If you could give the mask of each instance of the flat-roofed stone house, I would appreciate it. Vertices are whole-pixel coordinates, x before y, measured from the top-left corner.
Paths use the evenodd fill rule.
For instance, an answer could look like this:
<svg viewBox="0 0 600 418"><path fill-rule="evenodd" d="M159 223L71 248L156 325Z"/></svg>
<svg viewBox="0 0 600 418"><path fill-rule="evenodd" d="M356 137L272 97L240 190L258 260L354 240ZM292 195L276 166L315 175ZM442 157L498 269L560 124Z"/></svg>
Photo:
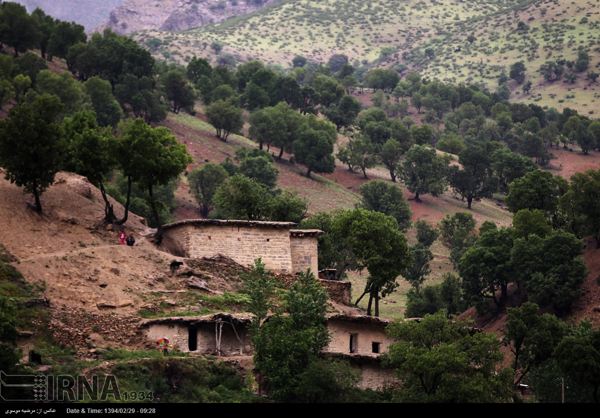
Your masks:
<svg viewBox="0 0 600 418"><path fill-rule="evenodd" d="M217 255L222 255L230 258L239 264L245 266L251 266L257 258L261 258L267 269L274 272L292 274L305 271L310 268L316 275L318 271L318 238L322 231L313 229L309 230L295 229L296 223L287 222L198 219L193 219L168 224L163 227L163 235L161 248L177 256L189 258L213 257Z"/></svg>

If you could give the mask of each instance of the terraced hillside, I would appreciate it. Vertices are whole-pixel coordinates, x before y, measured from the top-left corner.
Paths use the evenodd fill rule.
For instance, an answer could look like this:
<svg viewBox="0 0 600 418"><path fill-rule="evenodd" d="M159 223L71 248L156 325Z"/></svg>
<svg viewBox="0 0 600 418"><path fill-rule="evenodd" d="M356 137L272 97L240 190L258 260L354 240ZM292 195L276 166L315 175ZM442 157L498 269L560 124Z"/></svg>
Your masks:
<svg viewBox="0 0 600 418"><path fill-rule="evenodd" d="M600 2L596 0L574 0L570 1L548 0L538 0L510 12L472 20L456 26L447 36L431 39L405 57L408 61L425 75L454 83L464 81L484 84L493 89L497 86L498 78L503 72L508 75L510 65L518 61L524 62L527 70L525 79L532 82L531 94L526 94L513 82L511 86L514 92L513 98L518 100L540 102L545 105L561 108L568 106L573 107L584 113L592 113L595 107L597 113L600 96L600 83L589 80L587 74L591 71L599 72L600 58ZM577 57L579 47L589 52L590 59L589 68L576 75L576 80L570 80L565 76L554 82L546 82L539 69L546 61L574 61ZM429 48L433 51L434 58L427 57L425 51ZM386 64L397 62L391 58Z"/></svg>
<svg viewBox="0 0 600 418"><path fill-rule="evenodd" d="M269 63L287 64L296 55L303 55L314 60L325 61L334 53L344 53L354 60L372 61L396 49L410 50L429 40L455 30L461 22L506 10L523 2L518 0L475 0L471 1L451 0L379 0L366 2L357 0L329 0L323 1L301 0L290 0L243 18L229 20L221 24L208 26L181 33L169 33L154 31L139 34L138 39L154 47L156 52L177 61L184 62L193 55L214 55L213 42L219 42L228 51L238 55L242 58L256 57Z"/></svg>

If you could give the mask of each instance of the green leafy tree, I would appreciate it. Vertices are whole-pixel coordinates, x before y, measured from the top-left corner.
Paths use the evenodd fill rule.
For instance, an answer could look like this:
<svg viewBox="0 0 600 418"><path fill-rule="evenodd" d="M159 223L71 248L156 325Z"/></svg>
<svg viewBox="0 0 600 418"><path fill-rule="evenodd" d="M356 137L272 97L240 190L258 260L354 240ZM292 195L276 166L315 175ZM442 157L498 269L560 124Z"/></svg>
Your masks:
<svg viewBox="0 0 600 418"><path fill-rule="evenodd" d="M48 69L46 61L35 54L31 52L27 52L14 60L14 67L13 71L17 77L20 75L26 76L30 78L32 85L35 85L38 75L40 71Z"/></svg>
<svg viewBox="0 0 600 418"><path fill-rule="evenodd" d="M145 123L141 118L121 123L120 129L121 134L117 142L117 159L122 172L128 179L128 190L124 216L120 223L127 222L130 198L131 182L137 182L148 194L150 207L153 217L153 222L158 228L156 239L161 240L161 221L154 194L155 186L164 185L177 178L192 160L184 145L178 143L176 139L168 129L163 127L154 128Z"/></svg>
<svg viewBox="0 0 600 418"><path fill-rule="evenodd" d="M442 241L444 245L448 247L451 251L450 257L453 264L457 269L459 261L466 250L473 245L476 239L475 230L475 220L471 214L462 212L451 215L446 215L444 219L440 222L439 228Z"/></svg>
<svg viewBox="0 0 600 418"><path fill-rule="evenodd" d="M327 308L327 294L323 287L317 282L312 273L309 271L300 275L284 299L284 308L266 321L260 321L272 307L270 300L272 285L266 285L267 292L258 286L269 279L263 278L255 279L252 287L257 290L251 293L254 318L252 328L252 339L255 350L254 361L255 367L260 377L260 386L275 400L293 402L309 402L330 401L342 398L356 383L356 379L349 370L331 366L318 359L319 354L328 343L329 337L325 322L325 315ZM259 277L267 274L263 272L260 276L256 272L254 275Z"/></svg>
<svg viewBox="0 0 600 418"><path fill-rule="evenodd" d="M325 108L329 107L340 100L345 95L345 89L336 79L319 73L314 79L311 86L313 87L317 97L318 103Z"/></svg>
<svg viewBox="0 0 600 418"><path fill-rule="evenodd" d="M600 331L593 330L589 323L582 324L574 335L567 336L557 346L554 354L560 369L564 375L568 376L574 382L589 390L595 403L600 403Z"/></svg>
<svg viewBox="0 0 600 418"><path fill-rule="evenodd" d="M85 80L93 76L99 76L109 81L113 87L122 82L123 76L128 75L136 79L150 78L153 76L155 62L150 52L145 49L132 39L118 35L107 29L102 34L98 33L93 34L88 42L75 44L68 50L67 61L70 71L77 75L80 80Z"/></svg>
<svg viewBox="0 0 600 418"><path fill-rule="evenodd" d="M336 103L324 110L324 114L329 120L335 124L338 130L344 127L348 127L353 124L361 109L361 105L359 101L351 96L345 95Z"/></svg>
<svg viewBox="0 0 600 418"><path fill-rule="evenodd" d="M418 126L416 125L411 128L411 137L416 144L421 145L426 145L433 146L434 142L434 132L431 126L425 124Z"/></svg>
<svg viewBox="0 0 600 418"><path fill-rule="evenodd" d="M11 2L5 2L0 5L0 42L9 45L14 48L14 54L16 58L20 53L24 52L37 46L41 35L35 18L29 15L24 7L19 4Z"/></svg>
<svg viewBox="0 0 600 418"><path fill-rule="evenodd" d="M527 293L529 300L536 303L544 308L549 307L555 310L556 314L563 315L569 311L573 303L581 294L581 285L586 275L586 268L581 258L582 250L582 242L574 235L564 231L558 230L543 238L536 235L531 235L526 238L520 238L515 240L511 253L512 265L516 266L514 275L515 279Z"/></svg>
<svg viewBox="0 0 600 418"><path fill-rule="evenodd" d="M228 178L218 187L213 199L216 214L219 218L230 219L257 220L268 220L270 213L271 194L265 186L258 182L240 174L237 174Z"/></svg>
<svg viewBox="0 0 600 418"><path fill-rule="evenodd" d="M220 165L208 163L191 172L188 177L191 191L199 204L202 217L207 217L213 208L213 199L218 188L229 176L226 170Z"/></svg>
<svg viewBox="0 0 600 418"><path fill-rule="evenodd" d="M78 82L68 73L56 74L48 70L43 70L38 73L36 84L36 90L40 93L46 93L59 97L64 106L64 109L67 114L73 113L82 108L88 100L82 85Z"/></svg>
<svg viewBox="0 0 600 418"><path fill-rule="evenodd" d="M539 305L528 302L518 308L508 308L506 330L504 341L509 347L514 356L513 366L515 377L515 386L519 385L523 379L533 369L538 367L551 358L555 349L567 332L567 326L555 316L547 313L540 314Z"/></svg>
<svg viewBox="0 0 600 418"><path fill-rule="evenodd" d="M427 146L413 145L406 154L401 170L401 176L409 191L415 194L415 200L421 203L420 196L424 194L431 194L435 196L443 193L446 188L447 182L446 178L448 169L448 161L443 157L437 156L435 150Z"/></svg>
<svg viewBox="0 0 600 418"><path fill-rule="evenodd" d="M392 292L397 286L396 279L408 264L409 260L408 248L405 237L400 230L395 219L382 213L359 209L342 212L337 216L334 222L334 230L339 231L336 235L345 241L343 246L348 249L355 261L357 270L367 268L369 275L365 288L361 296L356 300L357 305L364 296L369 295L369 300L367 310L368 315L379 316L379 300Z"/></svg>
<svg viewBox="0 0 600 418"><path fill-rule="evenodd" d="M345 149L348 151L348 166L355 168L360 168L365 179L367 179L367 169L374 167L378 161L377 156L376 148L371 141L363 136L356 137L350 141ZM345 158L343 154L341 158Z"/></svg>
<svg viewBox="0 0 600 418"><path fill-rule="evenodd" d="M275 221L282 221L299 223L305 218L308 208L308 202L295 193L286 190L275 194L270 203L270 220Z"/></svg>
<svg viewBox="0 0 600 418"><path fill-rule="evenodd" d="M481 311L485 311L485 301L491 299L499 310L503 306L508 295L508 285L514 275L514 268L511 257L511 252L513 245L513 231L507 228L488 230L480 236L473 246L466 250L460 259L458 265L463 284L465 295ZM499 290L501 295L496 295Z"/></svg>
<svg viewBox="0 0 600 418"><path fill-rule="evenodd" d="M360 186L360 193L362 197L359 207L372 211L380 212L395 218L401 230L406 231L410 226L412 213L408 204L401 190L395 186L382 181L371 181Z"/></svg>
<svg viewBox="0 0 600 418"><path fill-rule="evenodd" d="M225 142L230 134L240 132L243 126L242 110L231 103L223 100L219 100L206 107L206 115L209 121L215 128L217 137Z"/></svg>
<svg viewBox="0 0 600 418"><path fill-rule="evenodd" d="M396 182L397 173L402 156L405 151L401 145L396 139L390 139L384 143L379 154L379 158L388 170L390 174L390 177L393 182Z"/></svg>
<svg viewBox="0 0 600 418"><path fill-rule="evenodd" d="M59 118L63 108L59 97L43 94L15 106L10 112L8 118L0 122L0 164L5 170L6 179L33 194L35 201L35 211L42 213L41 195L54 181L55 174L62 168L66 146L64 140Z"/></svg>
<svg viewBox="0 0 600 418"><path fill-rule="evenodd" d="M509 75L511 79L515 80L518 84L522 84L524 82L526 74L526 68L523 62L519 61L511 65Z"/></svg>
<svg viewBox="0 0 600 418"><path fill-rule="evenodd" d="M433 255L429 247L427 247L420 243L418 243L410 247L409 252L411 261L403 273L403 277L409 282L416 293L419 293L424 282L427 277L431 272L430 263L433 259Z"/></svg>
<svg viewBox="0 0 600 418"><path fill-rule="evenodd" d="M123 112L118 102L113 95L111 86L109 82L98 77L92 77L84 83L85 90L90 98L92 106L96 114L98 124L101 126L107 126L116 127L123 116Z"/></svg>
<svg viewBox="0 0 600 418"><path fill-rule="evenodd" d="M181 109L185 109L188 113L192 113L195 102L195 94L192 87L189 84L183 71L184 70L170 70L161 76L161 82L167 97L171 105L171 111L177 114Z"/></svg>
<svg viewBox="0 0 600 418"><path fill-rule="evenodd" d="M417 242L428 248L432 246L439 236L439 231L436 227L431 225L427 222L423 220L419 220L415 222L415 227L417 234Z"/></svg>
<svg viewBox="0 0 600 418"><path fill-rule="evenodd" d="M535 170L535 165L531 160L531 159L519 154L515 153L504 147L502 147L493 152L491 156L491 166L495 176L498 180L498 186L500 191L507 193L508 191L508 185L517 179L534 170Z"/></svg>
<svg viewBox="0 0 600 418"><path fill-rule="evenodd" d="M135 117L142 118L147 122L160 122L166 118L167 111L167 107L163 102L160 92L156 89L156 84L153 78L146 76L140 77L127 73L120 78L118 83L114 88L114 94L122 107L126 112L134 115Z"/></svg>
<svg viewBox="0 0 600 418"><path fill-rule="evenodd" d="M537 209L532 210L526 209L521 209L513 216L513 229L515 233L515 237L523 238L527 238L531 235L536 235L543 238L549 235L552 231L552 226L549 224L544 212Z"/></svg>
<svg viewBox="0 0 600 418"><path fill-rule="evenodd" d="M50 39L52 35L55 30L56 22L52 17L48 15L40 8L36 8L31 14L31 16L35 21L35 23L39 31L38 43L40 51L41 57L44 59L52 59L47 55L48 50L48 46Z"/></svg>
<svg viewBox="0 0 600 418"><path fill-rule="evenodd" d="M114 137L109 130L100 128L97 123L94 113L89 111L80 111L69 117L65 118L63 123L64 135L68 148L68 161L67 168L88 178L89 181L100 189L105 206L105 222L111 223L116 220L113 205L108 198L105 184L116 164L114 156L116 143Z"/></svg>
<svg viewBox="0 0 600 418"><path fill-rule="evenodd" d="M318 256L319 260L319 269L332 268L336 270L336 277L339 279L345 277L348 270L354 270L358 269L357 261L353 255L351 245L344 239L346 233L341 224L337 222L339 216L342 216L342 212L322 212L314 215L302 221L300 227L308 229L318 229L324 231L324 234L319 237L318 242L319 252Z"/></svg>
<svg viewBox="0 0 600 418"><path fill-rule="evenodd" d="M325 173L330 173L334 171L335 165L333 154L333 150L337 137L337 132L334 125L326 121L320 120L310 114L306 120L306 124L293 145L294 149L294 156L297 162L304 164L307 168L307 178L312 172Z"/></svg>
<svg viewBox="0 0 600 418"><path fill-rule="evenodd" d="M386 358L386 364L394 368L403 385L395 394L395 400L409 402L505 402L511 400L512 386L510 372L504 369L497 371L503 358L498 341L494 335L472 331L468 324L448 320L443 312L433 315L426 315L421 322L397 322L388 327L388 333L396 342L392 344Z"/></svg>
<svg viewBox="0 0 600 418"><path fill-rule="evenodd" d="M49 55L65 59L67 58L70 47L77 44L86 42L87 38L84 27L73 22L67 22L57 21L52 31L52 33L48 41L48 51Z"/></svg>
<svg viewBox="0 0 600 418"><path fill-rule="evenodd" d="M264 155L250 156L245 156L241 161L239 168L240 173L264 185L269 189L273 189L276 185L278 174L278 170L273 165L270 156L262 154Z"/></svg>
<svg viewBox="0 0 600 418"><path fill-rule="evenodd" d="M399 77L396 71L387 69L373 69L366 74L365 80L368 87L375 89L380 89L386 91L392 91L397 85L399 81Z"/></svg>
<svg viewBox="0 0 600 418"><path fill-rule="evenodd" d="M567 182L563 179L548 172L539 170L535 170L528 173L509 184L509 191L506 198L506 202L511 212L515 213L521 209L538 209L544 211L550 219L555 215L558 205L560 197L567 191Z"/></svg>
<svg viewBox="0 0 600 418"><path fill-rule="evenodd" d="M577 173L571 178L568 191L563 197L561 201L561 207L569 209L567 213L574 228L580 235L589 234L595 238L597 244L597 248L600 248L600 170L589 170L583 173Z"/></svg>
<svg viewBox="0 0 600 418"><path fill-rule="evenodd" d="M193 57L188 64L187 69L187 77L192 83L197 84L201 82L203 77L210 78L212 74L212 68L209 62L205 59L201 58Z"/></svg>
<svg viewBox="0 0 600 418"><path fill-rule="evenodd" d="M468 209L471 209L473 200L485 197L491 197L497 187L497 183L492 171L490 154L488 147L476 145L469 146L461 152L459 159L462 169L453 166L450 177L450 183L453 189L462 197L467 200Z"/></svg>

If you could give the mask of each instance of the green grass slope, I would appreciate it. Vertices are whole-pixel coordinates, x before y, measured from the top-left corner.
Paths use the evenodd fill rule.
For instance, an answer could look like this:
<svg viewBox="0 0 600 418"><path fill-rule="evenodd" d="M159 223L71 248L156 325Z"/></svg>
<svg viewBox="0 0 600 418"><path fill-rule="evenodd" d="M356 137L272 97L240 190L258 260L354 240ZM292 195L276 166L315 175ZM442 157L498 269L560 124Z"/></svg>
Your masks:
<svg viewBox="0 0 600 418"><path fill-rule="evenodd" d="M523 61L527 69L527 79L532 82L531 94L525 94L515 82L510 83L514 100L533 102L558 108L571 107L585 114L597 113L600 96L600 82L593 83L586 77L589 70L599 72L600 58L600 3L596 0L537 0L508 12L471 20L457 26L445 36L431 39L405 56L410 64L427 76L454 83L462 82L481 83L494 90L497 86L498 78L503 71L508 76L510 65L518 61ZM591 59L588 71L577 74L575 84L568 83L563 79L550 83L545 81L539 71L541 65L550 60L575 60L580 47L588 50ZM428 48L434 49L435 55L433 59L426 58L424 51ZM520 21L529 27L526 31L516 29ZM395 60L388 60L386 64L391 64ZM468 39L473 34L475 38Z"/></svg>

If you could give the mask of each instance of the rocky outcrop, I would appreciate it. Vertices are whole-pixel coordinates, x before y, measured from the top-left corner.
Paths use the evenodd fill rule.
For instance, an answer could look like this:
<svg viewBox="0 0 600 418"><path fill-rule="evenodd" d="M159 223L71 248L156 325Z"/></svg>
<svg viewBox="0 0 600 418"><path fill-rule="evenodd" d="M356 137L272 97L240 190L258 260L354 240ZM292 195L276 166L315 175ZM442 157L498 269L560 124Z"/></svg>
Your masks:
<svg viewBox="0 0 600 418"><path fill-rule="evenodd" d="M100 30L107 27L118 33L125 34L136 32L142 30L158 29L168 31L181 31L213 23L217 23L231 17L244 15L253 12L271 4L279 2L281 0L125 0L122 5L111 12L107 23L99 28Z"/></svg>
<svg viewBox="0 0 600 418"><path fill-rule="evenodd" d="M25 6L30 12L39 7L47 13L55 18L66 21L74 21L84 26L87 31L91 31L108 20L111 11L122 4L124 0L104 0L100 1L96 0L11 0Z"/></svg>

